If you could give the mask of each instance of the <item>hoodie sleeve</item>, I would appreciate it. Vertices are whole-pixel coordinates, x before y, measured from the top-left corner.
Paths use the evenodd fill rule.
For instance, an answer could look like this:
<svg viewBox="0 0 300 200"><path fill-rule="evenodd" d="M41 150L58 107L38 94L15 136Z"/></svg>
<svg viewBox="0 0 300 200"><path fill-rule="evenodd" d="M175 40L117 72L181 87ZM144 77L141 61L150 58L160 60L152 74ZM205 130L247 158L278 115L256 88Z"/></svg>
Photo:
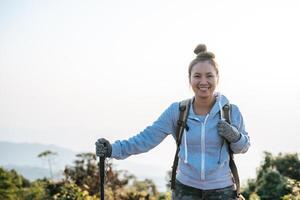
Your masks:
<svg viewBox="0 0 300 200"><path fill-rule="evenodd" d="M175 132L176 119L175 119L179 105L178 103L174 103L168 107L154 123L150 126L146 127L143 131L136 135L126 140L119 140L115 141L112 145L112 153L111 157L117 159L124 159L132 155L146 152L150 150L156 146L163 141L166 136Z"/></svg>
<svg viewBox="0 0 300 200"><path fill-rule="evenodd" d="M237 142L229 144L233 152L236 153L246 153L250 146L250 139L246 130L245 131L245 126L242 115L239 110L239 109L236 105L232 105L231 115L232 125L236 127L239 132L241 133L241 137Z"/></svg>

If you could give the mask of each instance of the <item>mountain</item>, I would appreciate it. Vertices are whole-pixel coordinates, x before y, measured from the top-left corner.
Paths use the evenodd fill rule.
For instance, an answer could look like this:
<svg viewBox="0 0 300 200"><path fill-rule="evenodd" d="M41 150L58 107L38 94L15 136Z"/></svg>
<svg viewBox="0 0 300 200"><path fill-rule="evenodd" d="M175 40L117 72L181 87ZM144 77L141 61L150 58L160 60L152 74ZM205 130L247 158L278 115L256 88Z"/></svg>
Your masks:
<svg viewBox="0 0 300 200"><path fill-rule="evenodd" d="M30 180L34 180L40 178L47 177L51 176L50 175L49 169L47 161L37 157L42 152L49 150L58 154L53 157L53 172L54 178L58 178L62 177L62 172L66 165L73 165L73 162L76 158L76 154L80 153L65 148L54 145L47 145L35 143L16 143L10 142L0 141L0 165L7 169L13 169L24 176L26 178ZM114 165L116 170L126 170L130 173L134 175L140 180L142 180L146 178L151 179L154 181L160 191L166 191L165 183L166 184L165 178L166 174L166 170L153 165L153 166L148 165L144 164L131 162L126 160L119 161L113 160Z"/></svg>
<svg viewBox="0 0 300 200"><path fill-rule="evenodd" d="M71 165L75 158L76 152L68 149L53 145L48 145L33 143L16 143L10 142L0 141L0 165L7 169L13 169L24 176L26 178L30 180L34 180L40 178L46 177L50 177L50 173L49 166L47 160L37 157L42 152L49 150L58 154L52 157L52 168L53 178L57 179L62 177L62 172L66 165Z"/></svg>
<svg viewBox="0 0 300 200"><path fill-rule="evenodd" d="M53 157L53 169L57 170L62 169L67 165L70 165L75 159L75 155L78 153L71 150L57 146L53 145L48 145L33 143L16 143L0 141L0 165L4 166L8 165L21 166L31 166L43 168L47 168L48 166L47 162L37 156L42 152L49 150L53 152L57 153L57 155Z"/></svg>
<svg viewBox="0 0 300 200"><path fill-rule="evenodd" d="M7 165L4 165L3 167L8 170L12 170L12 169L16 171L20 174L21 174L26 178L31 181L33 181L37 179L47 177L51 177L49 170L50 169L45 168L29 166L8 165ZM55 179L61 179L63 176L63 171L54 170L53 173L52 177Z"/></svg>

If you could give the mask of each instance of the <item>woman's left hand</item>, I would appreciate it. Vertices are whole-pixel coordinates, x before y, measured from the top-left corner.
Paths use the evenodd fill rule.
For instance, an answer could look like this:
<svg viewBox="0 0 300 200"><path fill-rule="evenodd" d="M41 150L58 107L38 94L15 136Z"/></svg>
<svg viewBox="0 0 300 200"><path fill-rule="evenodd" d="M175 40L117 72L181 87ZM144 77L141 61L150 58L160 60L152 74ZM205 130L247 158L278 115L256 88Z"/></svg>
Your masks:
<svg viewBox="0 0 300 200"><path fill-rule="evenodd" d="M228 141L228 142L233 143L237 142L241 137L241 135L236 128L225 121L223 120L221 120L218 124L218 133Z"/></svg>

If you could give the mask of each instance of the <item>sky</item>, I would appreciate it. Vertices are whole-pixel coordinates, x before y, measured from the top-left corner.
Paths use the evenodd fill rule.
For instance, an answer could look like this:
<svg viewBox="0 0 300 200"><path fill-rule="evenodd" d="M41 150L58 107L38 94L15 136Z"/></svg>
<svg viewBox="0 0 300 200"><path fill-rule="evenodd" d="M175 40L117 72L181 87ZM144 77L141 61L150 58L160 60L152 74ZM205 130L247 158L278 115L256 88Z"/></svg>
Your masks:
<svg viewBox="0 0 300 200"><path fill-rule="evenodd" d="M32 1L0 0L0 140L5 141L53 144L79 151L94 151L94 142L102 136L113 142L118 139L125 139L138 133L153 122L172 102L179 101L193 96L188 80L187 67L194 57L193 50L200 42L206 44L209 51L214 52L220 69L220 81L217 90L229 98L231 103L237 104L243 115L252 145L247 153L237 156L240 174L244 179L255 176L255 171L262 159L263 151L291 153L300 151L299 141L300 82L299 75L300 69L299 53L300 41L299 36L300 2L295 0L242 1L238 0L219 1L189 0L185 1L171 0L160 1L128 0L92 0L88 1L76 0L54 0ZM133 162L158 166L166 170L170 169L176 144L169 136L159 146L147 153L131 157L126 160Z"/></svg>

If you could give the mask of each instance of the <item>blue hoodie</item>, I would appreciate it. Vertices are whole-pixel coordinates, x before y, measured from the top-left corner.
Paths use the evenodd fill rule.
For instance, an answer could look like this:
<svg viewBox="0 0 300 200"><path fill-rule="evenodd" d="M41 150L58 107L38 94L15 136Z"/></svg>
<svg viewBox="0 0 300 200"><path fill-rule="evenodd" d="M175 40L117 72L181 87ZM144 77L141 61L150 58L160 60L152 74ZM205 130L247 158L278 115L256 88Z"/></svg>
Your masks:
<svg viewBox="0 0 300 200"><path fill-rule="evenodd" d="M205 116L200 116L194 113L192 105L190 109L187 121L188 130L184 131L179 154L179 161L176 179L184 184L192 187L206 190L222 188L233 185L232 177L229 165L229 154L227 144L222 137L218 134L217 125L221 118L222 107L229 102L225 96L216 93L216 101L209 113ZM169 106L153 124L145 129L137 135L132 137L127 140L117 140L112 145L112 158L120 159L124 159L132 155L149 151L160 143L165 138L170 134L175 138L175 132L179 115L179 102L175 102ZM231 104L231 125L235 126L241 134L241 138L236 142L229 145L234 153L245 153L248 149L250 145L249 135L246 131L241 113L236 105Z"/></svg>

